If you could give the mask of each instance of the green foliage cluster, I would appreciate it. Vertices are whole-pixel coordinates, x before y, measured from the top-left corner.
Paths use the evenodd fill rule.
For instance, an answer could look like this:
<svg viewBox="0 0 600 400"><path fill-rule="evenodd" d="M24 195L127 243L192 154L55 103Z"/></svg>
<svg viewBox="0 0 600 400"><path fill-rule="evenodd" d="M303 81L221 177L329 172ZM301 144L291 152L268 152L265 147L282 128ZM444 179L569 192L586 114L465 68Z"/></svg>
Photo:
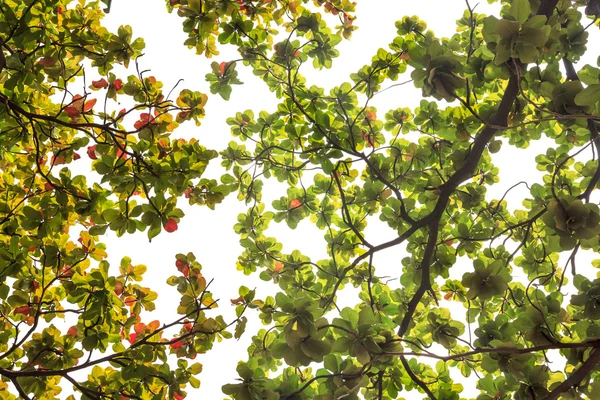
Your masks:
<svg viewBox="0 0 600 400"><path fill-rule="evenodd" d="M234 139L220 154L196 141L171 140L170 135L181 123L202 118L207 95L185 89L171 102L157 79L140 72L119 78L113 66L126 66L142 52L144 42L123 26L114 34L101 27L98 2L55 0L7 0L0 4L0 149L2 153L0 263L0 395L4 398L54 398L68 381L83 398L183 399L186 386L198 387L202 366L185 361L211 349L213 341L244 334L248 315L257 316L266 327L253 335L247 359L238 365L239 380L222 388L233 399L394 399L419 393L433 400L459 400L464 386L454 380L458 371L481 392L476 400L590 398L600 391L600 281L577 273L577 252L599 253L600 213L595 197L600 180L600 63L575 67L584 54L596 48L588 42L588 29L598 29L598 0L500 0L496 17L476 13L469 2L452 38L439 38L417 17L398 17L397 36L366 65L329 91L309 84L300 71L309 61L313 68L330 68L339 54L336 46L354 31L354 3L343 1L168 0L167 9L182 18L186 46L207 57L218 55L218 44L237 46L240 59L213 64L207 75L211 93L229 99L240 68L248 68L280 99L276 110L238 112L226 121ZM236 269L272 282L278 294L261 299L244 286L233 301L237 318L230 323L209 311L216 306L193 253L176 255L178 274L167 281L181 294L176 320L143 322L140 313L154 310L157 293L140 285L146 268L125 257L117 268L108 265L101 237L110 229L120 236L144 230L151 239L163 231L173 232L184 213L176 206L179 197L212 208L231 192L248 206L234 227L243 248ZM501 199L489 198L488 187L500 181L493 154L523 149L538 141L548 148L534 159L543 176L540 182L522 182L511 187ZM283 222L291 229L308 220L322 231L328 257L315 261L297 250L287 253L268 227ZM377 113L370 100L408 74L424 97L416 109L400 107ZM384 250L402 246L408 254L397 262L400 287L394 287L376 271ZM85 147L98 183L88 184L89 176L74 175L71 167ZM271 179L288 186L285 195L267 205L261 190ZM376 220L389 226L395 237L376 244L366 228ZM519 209L509 208L505 196L522 183L530 191ZM346 286L359 289L355 306L339 309L336 299ZM227 171L218 181L203 177L207 163L218 157ZM53 324L53 319L74 312L78 322L64 335ZM76 80L93 71L94 78L79 95L72 95ZM556 349L566 366L552 366L547 351ZM90 371L87 379L79 382L70 375L77 370ZM123 98L134 104L121 111L110 111ZM566 267L570 265L575 293L571 291ZM558 264L560 254L569 261L562 269ZM78 242L68 229L80 229ZM101 93L105 106L95 106Z"/></svg>

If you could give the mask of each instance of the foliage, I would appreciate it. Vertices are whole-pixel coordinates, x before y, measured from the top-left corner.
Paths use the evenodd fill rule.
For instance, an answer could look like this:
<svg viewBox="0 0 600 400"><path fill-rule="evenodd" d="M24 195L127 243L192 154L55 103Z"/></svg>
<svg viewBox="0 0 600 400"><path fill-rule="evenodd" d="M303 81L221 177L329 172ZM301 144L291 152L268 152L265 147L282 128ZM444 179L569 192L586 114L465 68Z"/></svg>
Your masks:
<svg viewBox="0 0 600 400"><path fill-rule="evenodd" d="M177 255L176 263L181 273L168 281L182 295L174 321L150 321L147 314L154 309L158 294L140 283L147 268L126 257L116 266L109 266L101 237L109 230L120 236L142 231L151 239L163 231L174 232L183 213L176 203L184 195L190 202L214 207L228 193L225 187L202 177L209 161L218 156L216 151L204 148L198 141L171 138L172 133L185 121L200 123L208 96L185 88L173 100L158 79L139 71L137 60L144 48L143 40L134 38L130 26L122 26L113 34L101 26L102 14L99 2L8 0L0 3L0 156L1 160L0 319L0 398L53 399L70 383L86 398L183 398L185 386L199 387L200 364L185 361L210 349L214 341L232 336L224 319L208 311L216 306L194 255ZM80 382L72 375L81 370L90 373ZM178 363L166 363L176 355Z"/></svg>
<svg viewBox="0 0 600 400"><path fill-rule="evenodd" d="M460 399L463 388L455 374L478 378L479 400L589 398L600 389L599 280L576 273L577 252L599 253L600 212L594 198L600 179L600 65L574 66L589 48L587 28L597 29L596 0L502 0L496 17L476 13L469 3L455 35L440 40L418 17L404 17L396 23L397 34L387 49L378 49L371 62L329 91L309 85L299 70L309 62L317 69L332 67L339 43L353 32L354 5L347 1L229 1L169 0L166 8L181 17L188 47L209 58L218 54L217 43L237 46L241 59L214 63L207 75L211 92L228 100L240 68L250 68L281 101L275 111L240 111L226 121L235 139L219 155L226 172L219 183L202 176L208 162L217 157L216 151L169 137L181 122L200 119L208 96L185 89L174 102L164 97L161 82L140 72L119 79L116 64L126 66L142 52L143 44L126 26L113 35L100 26L99 3L70 5L65 1L7 0L2 4L0 77L2 174L1 302L0 393L7 399L14 387L23 398L54 398L64 377L86 398L183 398L187 384L197 388L201 366L184 361L210 349L214 340L244 333L248 309L256 310L265 327L252 337L247 360L238 364L239 381L223 386L223 392L236 399L393 399L416 390L431 399ZM167 280L180 292L179 318L172 322L142 322L140 313L152 310L158 294L139 285L146 268L125 257L114 276L99 238L109 229L120 235L146 230L149 238L175 230L183 213L176 205L180 196L212 208L232 191L248 206L234 227L244 249L238 260L238 270L273 282L279 293L262 299L244 286L235 300L237 319L229 323L208 313L215 305L193 254L175 256L180 275ZM515 152L536 142L547 149L535 159L543 180L516 184L500 199L491 199L486 188L497 183L499 170L492 162L495 152ZM323 232L328 258L314 261L297 249L289 253L268 231L272 223L284 223L291 229L309 221ZM406 73L424 97L419 106L378 112L370 101ZM398 261L399 286L376 274L384 249L405 248L406 257ZM285 184L287 192L269 205L263 202L262 188L270 180ZM74 175L79 150L86 147L97 182L89 175ZM505 196L523 183L530 192L519 210L510 208ZM337 308L338 296L347 286L359 289L355 307ZM52 320L69 313L77 314L77 324L62 336ZM376 244L366 227L386 224L395 237ZM87 70L99 75L75 95L70 95ZM548 361L550 349L566 363L561 370ZM70 373L89 369L88 379L79 383ZM121 99L131 105L121 111L111 111ZM98 94L104 94L105 107L96 106ZM573 286L568 283L567 266L571 266ZM584 9L596 19L585 22ZM561 254L569 265L558 266ZM179 357L175 366L167 354Z"/></svg>
<svg viewBox="0 0 600 400"><path fill-rule="evenodd" d="M221 178L250 208L235 227L244 250L237 267L247 274L259 272L261 278L277 285L280 293L264 300L259 316L267 327L254 337L246 361L239 366L240 381L222 389L234 398L313 399L362 398L393 399L407 391L418 390L431 399L459 399L464 387L449 374L453 368L466 377L484 377L477 385L481 399L581 398L597 391L598 335L596 316L598 281L575 274L577 251L599 252L600 215L592 195L600 179L598 128L600 100L599 66L574 67L589 45L587 28L599 26L584 23L583 8L589 2L504 0L498 16L477 15L468 5L454 37L439 40L418 17L403 17L396 25L399 32L387 49L377 49L372 61L328 92L307 82L300 68L310 61L315 68L328 67L337 38L321 40L327 30L315 15L306 13L291 24L272 50L248 39L235 41L243 60L281 100L276 111L240 112L227 121L236 140L220 155L229 173ZM493 154L527 147L537 141L549 148L535 160L545 174L541 182L523 182L531 193L515 211L504 198L490 198L486 189L498 182L499 167L493 165ZM277 238L268 235L271 223L285 223L291 230L308 220L323 231L328 258L314 261L297 250L286 253ZM408 73L424 97L417 109L400 108L377 112L370 100ZM392 285L376 272L378 264L391 264L380 252L403 245L408 256L398 261L400 285ZM288 185L287 194L265 205L261 190L271 178ZM338 293L350 285L360 289L355 307L337 309ZM388 241L374 243L367 226L385 223L396 235ZM566 269L557 266L562 253L571 265L577 292L571 297ZM551 366L545 352L551 348L559 351L567 365L561 370ZM260 36L251 25L238 27L239 38Z"/></svg>

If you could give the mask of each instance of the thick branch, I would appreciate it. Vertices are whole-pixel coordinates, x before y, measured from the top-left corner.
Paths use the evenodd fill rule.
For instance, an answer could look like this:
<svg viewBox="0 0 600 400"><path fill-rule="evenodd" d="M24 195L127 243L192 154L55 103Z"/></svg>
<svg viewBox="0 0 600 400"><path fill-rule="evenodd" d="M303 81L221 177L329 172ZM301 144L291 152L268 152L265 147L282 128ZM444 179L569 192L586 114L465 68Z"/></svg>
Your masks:
<svg viewBox="0 0 600 400"><path fill-rule="evenodd" d="M598 125L593 118L588 119L587 126L590 132L590 141L592 141L599 156L598 164L596 170L584 192L578 197L581 199L585 199L588 203L591 194L600 180L600 147L599 132ZM572 62L566 58L563 58L563 64L567 73L567 79L571 81L579 81L579 77Z"/></svg>
<svg viewBox="0 0 600 400"><path fill-rule="evenodd" d="M447 182L443 184L439 198L433 211L427 216L421 220L417 221L413 227L418 227L425 223L429 224L429 237L421 265L421 285L409 303L407 312L404 317L398 332L399 336L403 336L407 331L415 310L425 292L430 288L429 267L437 238L440 221L448 203L450 197L457 187L472 176L485 149L496 133L496 129L488 125L480 133L475 139L471 150L462 167L451 176ZM490 120L490 125L506 125L509 113L518 93L518 81L517 74L513 73L507 85L504 95L496 112Z"/></svg>
<svg viewBox="0 0 600 400"><path fill-rule="evenodd" d="M17 390L17 391L22 398L26 400L31 400L31 399L24 390L18 382L16 377L9 377L9 378Z"/></svg>
<svg viewBox="0 0 600 400"><path fill-rule="evenodd" d="M431 261L433 254L435 251L441 216L429 223L429 235L428 240L420 267L421 267L421 284L409 303L407 311L402 320L398 333L398 335L402 337L408 330L409 325L412 320L415 311L422 298L426 291L431 289L430 272ZM444 203L444 208L447 206Z"/></svg>
<svg viewBox="0 0 600 400"><path fill-rule="evenodd" d="M600 141L599 137L598 126L596 122L590 119L589 118L587 126L590 131L590 140L594 142L594 145L599 156L597 165L596 170L589 183L586 189L579 197L589 202L590 196L592 192L595 188L600 180Z"/></svg>
<svg viewBox="0 0 600 400"><path fill-rule="evenodd" d="M405 357L405 356L430 358L444 361L459 360L467 358L475 355L484 354L508 354L517 355L549 350L564 349L575 349L600 348L600 340L595 340L595 341L572 343L556 343L545 345L530 347L519 348L511 347L485 348L478 348L468 352L453 354L447 356L443 356L432 353L408 352L382 352L381 354Z"/></svg>
<svg viewBox="0 0 600 400"><path fill-rule="evenodd" d="M537 12L537 15L545 15L548 19L551 16L558 3L558 0L542 0L541 4Z"/></svg>
<svg viewBox="0 0 600 400"><path fill-rule="evenodd" d="M571 387L579 385L583 379L585 379L593 369L597 366L600 361L600 350L596 349L591 354L587 360L583 363L579 369L572 374L564 381L551 392L544 400L556 400L560 397L563 392L567 391Z"/></svg>

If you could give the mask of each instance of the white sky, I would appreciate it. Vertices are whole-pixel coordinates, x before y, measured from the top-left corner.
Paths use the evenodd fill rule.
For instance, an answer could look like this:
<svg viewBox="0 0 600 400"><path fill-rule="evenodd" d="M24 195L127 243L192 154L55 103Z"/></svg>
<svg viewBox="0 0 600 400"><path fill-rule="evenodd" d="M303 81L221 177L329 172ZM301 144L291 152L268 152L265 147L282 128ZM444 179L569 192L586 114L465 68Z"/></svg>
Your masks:
<svg viewBox="0 0 600 400"><path fill-rule="evenodd" d="M233 229L238 214L246 209L232 194L215 212L203 206L187 207L183 198L180 203L186 214L175 233L162 233L149 244L145 234L127 235L118 239L113 236L102 239L108 246L109 261L115 267L124 255L131 256L134 264L146 264L148 270L143 284L158 292L157 311L144 316L144 322L156 319L166 322L172 321L179 299L178 292L164 283L169 276L178 274L175 265L175 254L193 251L203 267L204 276L214 281L211 287L214 298L222 300L214 315L223 314L227 322L235 317L229 299L238 297L237 290L240 285L257 289L257 298L276 294L277 286L258 280L258 273L249 277L236 270L236 259L242 250ZM191 123L184 124L173 136L195 137L208 148L222 150L232 138L224 119L246 109L273 111L278 100L258 78L240 64L237 68L244 85L235 86L230 101L226 102L216 95L210 95L205 76L212 61L228 61L238 58L234 47L221 48L221 54L210 61L181 45L187 36L181 30L181 20L176 14L167 15L164 1L132 0L115 0L103 25L115 33L119 25L128 24L133 27L134 37L144 37L146 45L145 56L140 59L140 69L150 69L152 75L163 82L167 92L180 78L186 80L179 86L209 94L205 117L199 129ZM349 80L349 75L367 63L380 47L386 48L396 34L394 22L406 15L419 15L438 36L449 36L455 31L455 20L461 17L465 7L464 0L357 0L357 30L350 41L344 41L338 48L342 56L334 60L333 69L310 73L307 66L303 72L310 83L329 88ZM257 315L248 311L249 323L245 334L239 342L233 339L218 344L207 355L200 355L195 359L204 365L204 370L199 377L202 383L199 391L188 387L188 398L222 399L221 386L236 379L235 367L238 361L247 359L246 350L252 336L259 328ZM325 258L323 233L306 221L293 232L284 225L275 225L268 233L284 242L284 252L288 253L297 248L314 260ZM533 159L539 148L526 151L512 150L508 156L503 155L505 148L493 158L501 169L501 181L493 192L501 194L514 183L524 178L534 180L538 176ZM400 107L415 107L421 99L420 92L409 84L389 90L377 96L373 103L381 117L386 111ZM396 249L377 256L382 267L377 274L399 278L401 251ZM268 180L264 188L275 187L264 197L285 195L285 187ZM219 161L215 161L205 176L217 179L220 174ZM465 385L464 397L476 397L475 383L471 381ZM384 238L390 233L378 226L368 233ZM481 0L477 12L489 12L493 8ZM515 190L513 195L519 205L526 192ZM348 305L354 306L358 299L346 295L341 301L350 298ZM415 391L407 398L416 398Z"/></svg>

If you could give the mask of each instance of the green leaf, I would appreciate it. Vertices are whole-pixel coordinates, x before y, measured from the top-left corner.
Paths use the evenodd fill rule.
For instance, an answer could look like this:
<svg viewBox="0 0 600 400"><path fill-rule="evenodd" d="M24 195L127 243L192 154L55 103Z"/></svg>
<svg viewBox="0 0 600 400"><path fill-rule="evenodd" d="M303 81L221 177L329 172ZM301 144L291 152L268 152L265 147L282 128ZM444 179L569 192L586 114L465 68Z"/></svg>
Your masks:
<svg viewBox="0 0 600 400"><path fill-rule="evenodd" d="M585 106L592 106L599 102L600 102L600 84L593 84L588 86L576 95L574 100L576 105Z"/></svg>
<svg viewBox="0 0 600 400"><path fill-rule="evenodd" d="M510 15L515 18L515 20L522 24L528 19L531 12L530 0L513 0L510 9Z"/></svg>
<svg viewBox="0 0 600 400"><path fill-rule="evenodd" d="M510 21L505 19L501 19L496 22L496 32L500 37L504 39L508 39L518 35L520 27L519 23L514 21ZM523 0L526 1L528 0Z"/></svg>

